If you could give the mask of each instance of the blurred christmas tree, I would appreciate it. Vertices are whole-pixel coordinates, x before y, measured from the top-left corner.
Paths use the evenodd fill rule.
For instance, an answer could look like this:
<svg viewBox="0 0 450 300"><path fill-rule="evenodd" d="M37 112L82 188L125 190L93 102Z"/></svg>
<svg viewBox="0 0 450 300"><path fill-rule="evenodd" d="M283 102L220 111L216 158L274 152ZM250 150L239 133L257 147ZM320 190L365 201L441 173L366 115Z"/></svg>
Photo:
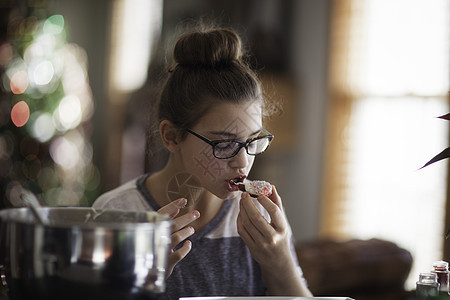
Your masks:
<svg viewBox="0 0 450 300"><path fill-rule="evenodd" d="M67 42L67 25L62 15L48 15L46 1L11 1L12 5L1 7L0 72L0 189L2 197L0 207L21 206L19 194L23 188L29 190L39 196L43 204L49 206L69 206L90 205L96 194L100 179L98 170L92 163L93 150L89 141L91 133L91 119L94 109L87 71L87 58L85 52L79 46Z"/></svg>

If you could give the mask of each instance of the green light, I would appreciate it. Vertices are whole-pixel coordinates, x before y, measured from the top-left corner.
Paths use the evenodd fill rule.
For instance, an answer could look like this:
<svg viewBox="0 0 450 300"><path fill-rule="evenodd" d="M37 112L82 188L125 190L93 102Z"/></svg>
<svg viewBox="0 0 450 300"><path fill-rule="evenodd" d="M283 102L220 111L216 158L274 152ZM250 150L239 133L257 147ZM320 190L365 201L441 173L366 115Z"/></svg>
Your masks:
<svg viewBox="0 0 450 300"><path fill-rule="evenodd" d="M64 29L64 22L65 24L64 17L61 15L51 15L44 23L43 28L43 32L48 34L57 35L61 33Z"/></svg>

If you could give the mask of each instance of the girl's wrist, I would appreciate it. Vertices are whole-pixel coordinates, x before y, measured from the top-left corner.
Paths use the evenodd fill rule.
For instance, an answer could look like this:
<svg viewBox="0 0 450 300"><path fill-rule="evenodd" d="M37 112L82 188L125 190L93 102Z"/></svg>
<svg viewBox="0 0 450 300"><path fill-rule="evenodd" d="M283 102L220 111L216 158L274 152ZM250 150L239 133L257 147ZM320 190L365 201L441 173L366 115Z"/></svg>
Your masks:
<svg viewBox="0 0 450 300"><path fill-rule="evenodd" d="M312 296L306 285L300 272L297 265L294 262L293 264L286 266L286 268L279 270L270 269L262 270L262 273L268 289L269 295L274 296Z"/></svg>
<svg viewBox="0 0 450 300"><path fill-rule="evenodd" d="M268 274L278 274L277 276L280 274L290 274L296 271L298 266L297 266L296 262L293 258L291 253L286 254L283 258L283 256L279 256L275 261L268 261L268 260L262 263L262 265L260 262L260 267L263 273L264 273L266 270Z"/></svg>

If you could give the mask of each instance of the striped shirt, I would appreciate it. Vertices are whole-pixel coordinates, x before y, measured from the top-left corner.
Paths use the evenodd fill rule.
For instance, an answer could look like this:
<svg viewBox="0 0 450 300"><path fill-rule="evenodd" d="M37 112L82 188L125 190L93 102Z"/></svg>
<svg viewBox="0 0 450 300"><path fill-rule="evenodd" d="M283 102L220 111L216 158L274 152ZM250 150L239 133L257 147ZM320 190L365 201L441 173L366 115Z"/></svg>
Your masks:
<svg viewBox="0 0 450 300"><path fill-rule="evenodd" d="M267 290L258 264L252 257L248 248L238 234L236 221L239 211L239 200L235 198L225 201L217 215L204 227L189 238L192 242L192 248L188 255L176 265L171 275L166 281L166 294L160 299L177 299L181 297L208 296L262 296L267 295ZM140 211L147 210L157 211L160 207L145 187L145 181L150 174L146 174L100 196L92 206L98 209L116 209ZM269 220L268 214L262 206L254 200L262 214ZM292 244L293 255L296 261L294 249Z"/></svg>

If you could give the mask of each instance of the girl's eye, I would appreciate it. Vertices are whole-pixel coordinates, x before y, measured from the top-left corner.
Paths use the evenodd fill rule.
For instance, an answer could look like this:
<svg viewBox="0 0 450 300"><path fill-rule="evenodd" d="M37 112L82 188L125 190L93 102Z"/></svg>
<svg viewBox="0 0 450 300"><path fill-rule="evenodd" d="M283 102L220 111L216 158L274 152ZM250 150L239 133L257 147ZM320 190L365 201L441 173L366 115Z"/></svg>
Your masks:
<svg viewBox="0 0 450 300"><path fill-rule="evenodd" d="M215 147L216 151L220 151L222 152L227 151L231 149L232 149L236 148L234 147L235 143L231 142L224 142L222 143L217 143Z"/></svg>

